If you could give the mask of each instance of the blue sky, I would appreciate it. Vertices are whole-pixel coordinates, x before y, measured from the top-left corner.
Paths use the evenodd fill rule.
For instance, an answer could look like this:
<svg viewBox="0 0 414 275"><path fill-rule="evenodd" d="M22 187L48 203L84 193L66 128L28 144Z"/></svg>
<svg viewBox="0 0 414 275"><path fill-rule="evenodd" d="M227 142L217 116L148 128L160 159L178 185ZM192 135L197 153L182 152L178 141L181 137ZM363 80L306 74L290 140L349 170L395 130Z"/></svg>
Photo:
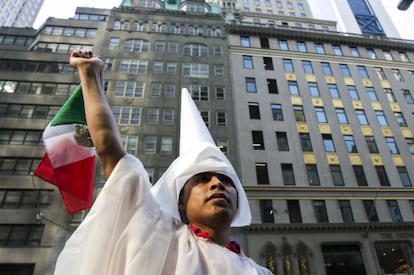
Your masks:
<svg viewBox="0 0 414 275"><path fill-rule="evenodd" d="M45 0L43 6L35 23L34 27L38 28L48 17L52 16L58 18L69 18L74 15L76 7L86 7L107 8L109 9L120 4L123 0L101 0L97 1L85 0ZM414 32L413 28L410 28L412 23L412 17L414 17L414 2L412 5L407 11L398 11L397 6L400 0L378 0L381 1L386 9L389 13L393 22L402 38L414 40Z"/></svg>

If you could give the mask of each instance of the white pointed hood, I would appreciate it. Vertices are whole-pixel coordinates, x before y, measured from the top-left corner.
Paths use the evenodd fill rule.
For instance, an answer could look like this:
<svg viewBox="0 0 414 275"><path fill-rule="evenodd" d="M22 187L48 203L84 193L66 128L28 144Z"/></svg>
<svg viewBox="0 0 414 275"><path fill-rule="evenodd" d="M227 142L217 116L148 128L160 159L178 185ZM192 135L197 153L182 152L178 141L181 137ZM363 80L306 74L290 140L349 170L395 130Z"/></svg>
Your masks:
<svg viewBox="0 0 414 275"><path fill-rule="evenodd" d="M231 226L236 227L246 226L250 224L251 220L251 215L247 197L240 181L232 165L225 155L218 149L205 124L201 117L199 112L188 91L184 87L181 94L180 144L180 150L179 157L173 162L162 176L150 190L159 203L162 210L180 221L178 206L178 200L180 192L188 179L197 174L203 172L217 172L229 176L233 181L238 193L238 208L235 216L233 219Z"/></svg>

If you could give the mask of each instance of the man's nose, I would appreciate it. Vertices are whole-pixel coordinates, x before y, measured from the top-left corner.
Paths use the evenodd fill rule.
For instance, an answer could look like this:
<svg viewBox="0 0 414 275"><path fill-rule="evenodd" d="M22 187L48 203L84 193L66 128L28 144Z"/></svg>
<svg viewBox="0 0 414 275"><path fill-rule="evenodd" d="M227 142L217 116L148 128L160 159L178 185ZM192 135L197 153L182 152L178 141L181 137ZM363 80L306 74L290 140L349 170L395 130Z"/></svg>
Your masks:
<svg viewBox="0 0 414 275"><path fill-rule="evenodd" d="M210 182L210 189L212 189L212 190L217 188L224 191L225 187L223 183L218 177L214 176L212 176Z"/></svg>

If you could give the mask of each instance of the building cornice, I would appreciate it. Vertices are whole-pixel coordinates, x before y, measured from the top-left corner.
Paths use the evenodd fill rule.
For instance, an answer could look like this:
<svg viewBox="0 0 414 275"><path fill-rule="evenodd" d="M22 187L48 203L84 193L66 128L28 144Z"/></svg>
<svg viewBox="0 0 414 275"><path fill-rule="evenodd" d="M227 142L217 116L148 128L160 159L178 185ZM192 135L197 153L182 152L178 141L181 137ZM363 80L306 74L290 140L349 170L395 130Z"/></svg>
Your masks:
<svg viewBox="0 0 414 275"><path fill-rule="evenodd" d="M361 232L365 233L370 232L381 232L385 231L406 230L414 230L414 222L375 222L371 223L312 223L306 224L302 223L288 224L253 224L247 227L244 227L242 230L248 233L278 233L282 232L293 233L304 233L302 232L311 233L329 231L338 232L336 231L347 232Z"/></svg>
<svg viewBox="0 0 414 275"><path fill-rule="evenodd" d="M256 26L244 24L226 24L225 28L227 33L231 34L253 36L271 37L281 39L289 39L331 43L345 44L353 46L359 46L377 48L381 48L404 51L414 51L414 41L394 38L390 38L379 36L354 34L317 30L311 30L295 28L287 26Z"/></svg>
<svg viewBox="0 0 414 275"><path fill-rule="evenodd" d="M287 186L243 186L250 200L272 199L279 200L297 200L301 199L306 200L325 200L330 199L335 200L339 199L344 200L370 200L374 199L383 200L392 199L390 200L401 199L414 199L414 187L408 187L404 188L396 187L331 187L319 186L315 187Z"/></svg>

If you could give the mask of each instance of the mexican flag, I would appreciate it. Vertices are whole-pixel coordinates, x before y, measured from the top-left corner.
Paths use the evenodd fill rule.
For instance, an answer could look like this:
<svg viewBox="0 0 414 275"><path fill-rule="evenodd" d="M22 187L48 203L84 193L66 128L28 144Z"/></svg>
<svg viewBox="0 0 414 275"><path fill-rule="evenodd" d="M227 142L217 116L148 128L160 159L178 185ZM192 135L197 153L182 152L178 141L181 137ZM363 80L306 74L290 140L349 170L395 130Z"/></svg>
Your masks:
<svg viewBox="0 0 414 275"><path fill-rule="evenodd" d="M46 149L46 153L36 169L34 174L44 180L57 186L58 187L68 212L72 214L90 207L92 203L95 156L95 152L86 126L86 122L82 92L80 84L67 101L61 108L43 132L43 141Z"/></svg>

